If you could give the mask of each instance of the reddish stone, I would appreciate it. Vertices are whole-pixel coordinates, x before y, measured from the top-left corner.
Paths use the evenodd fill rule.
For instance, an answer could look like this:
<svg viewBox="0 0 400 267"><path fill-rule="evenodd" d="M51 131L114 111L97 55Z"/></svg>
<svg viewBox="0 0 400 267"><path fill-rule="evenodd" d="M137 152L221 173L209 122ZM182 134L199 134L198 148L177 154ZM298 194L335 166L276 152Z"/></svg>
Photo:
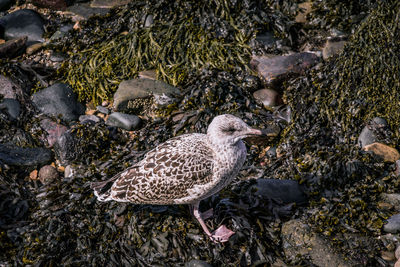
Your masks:
<svg viewBox="0 0 400 267"><path fill-rule="evenodd" d="M68 130L69 129L65 126L52 121L49 119L43 119L40 123L40 124L43 129L47 134L46 139L47 142L49 147L52 147L57 140L62 134Z"/></svg>

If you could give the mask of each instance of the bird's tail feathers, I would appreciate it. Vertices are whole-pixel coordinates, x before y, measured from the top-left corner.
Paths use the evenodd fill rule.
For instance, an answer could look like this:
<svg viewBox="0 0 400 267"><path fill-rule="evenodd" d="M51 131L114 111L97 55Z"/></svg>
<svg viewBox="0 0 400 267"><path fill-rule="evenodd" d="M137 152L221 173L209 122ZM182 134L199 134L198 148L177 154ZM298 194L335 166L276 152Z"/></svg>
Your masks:
<svg viewBox="0 0 400 267"><path fill-rule="evenodd" d="M93 182L91 183L91 187L94 191L94 195L98 198L99 201L103 201L103 202L112 200L111 196L111 192L110 189L114 182L118 177L114 177L105 181L97 182Z"/></svg>

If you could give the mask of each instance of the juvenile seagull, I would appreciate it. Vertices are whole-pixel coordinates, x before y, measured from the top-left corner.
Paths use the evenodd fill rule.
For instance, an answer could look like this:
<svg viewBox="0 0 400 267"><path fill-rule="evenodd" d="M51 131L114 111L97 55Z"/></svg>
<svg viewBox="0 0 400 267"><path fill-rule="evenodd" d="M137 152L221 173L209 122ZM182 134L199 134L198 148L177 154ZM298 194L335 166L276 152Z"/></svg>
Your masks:
<svg viewBox="0 0 400 267"><path fill-rule="evenodd" d="M234 232L222 225L212 234L205 224L199 209L200 201L209 197L218 192L232 181L244 164L247 151L242 139L250 136L263 134L260 130L250 128L246 123L232 115L226 114L215 117L209 126L206 134L195 133L182 135L168 140L147 153L143 160L116 175L109 180L92 184L95 196L101 201L110 201L129 202L135 204L153 204L158 205L181 204L190 204L194 215L207 235L215 242L226 242ZM111 188L107 189L106 184L113 182Z"/></svg>

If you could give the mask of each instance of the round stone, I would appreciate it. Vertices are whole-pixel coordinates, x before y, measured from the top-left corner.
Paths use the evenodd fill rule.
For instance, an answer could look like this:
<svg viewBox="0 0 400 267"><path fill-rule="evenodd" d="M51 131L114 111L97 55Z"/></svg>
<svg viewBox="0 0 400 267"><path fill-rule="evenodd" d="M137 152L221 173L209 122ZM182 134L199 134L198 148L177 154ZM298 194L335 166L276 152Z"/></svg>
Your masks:
<svg viewBox="0 0 400 267"><path fill-rule="evenodd" d="M59 175L57 171L54 167L50 165L45 165L47 166L43 166L39 171L39 179L43 184L47 184L59 178Z"/></svg>

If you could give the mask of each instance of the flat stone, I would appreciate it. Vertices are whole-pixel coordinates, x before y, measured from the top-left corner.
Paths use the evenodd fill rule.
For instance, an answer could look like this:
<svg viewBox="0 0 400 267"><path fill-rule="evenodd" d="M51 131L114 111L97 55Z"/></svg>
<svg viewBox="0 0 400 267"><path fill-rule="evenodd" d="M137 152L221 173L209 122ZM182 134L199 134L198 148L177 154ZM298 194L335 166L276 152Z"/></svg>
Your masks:
<svg viewBox="0 0 400 267"><path fill-rule="evenodd" d="M279 93L272 89L260 89L262 90L255 91L253 94L253 96L256 101L257 102L265 107L272 107L280 105L283 103Z"/></svg>
<svg viewBox="0 0 400 267"><path fill-rule="evenodd" d="M185 267L211 267L213 266L208 263L204 261L200 260L198 260L195 259L190 261L185 264Z"/></svg>
<svg viewBox="0 0 400 267"><path fill-rule="evenodd" d="M48 9L57 10L65 10L67 6L67 1L65 0L31 0L33 4L39 7L50 8Z"/></svg>
<svg viewBox="0 0 400 267"><path fill-rule="evenodd" d="M0 24L4 29L4 36L6 40L14 39L26 36L28 37L27 44L28 46L34 43L41 42L45 42L42 36L44 32L44 21L40 14L33 10L25 9L21 9L0 18Z"/></svg>
<svg viewBox="0 0 400 267"><path fill-rule="evenodd" d="M59 177L58 171L53 166L49 165L46 165L42 167L39 172L39 180L44 184L48 184L55 180L57 180Z"/></svg>
<svg viewBox="0 0 400 267"><path fill-rule="evenodd" d="M131 0L92 0L90 4L90 7L95 8L111 8L120 6L125 5L131 2Z"/></svg>
<svg viewBox="0 0 400 267"><path fill-rule="evenodd" d="M57 140L62 134L68 130L67 126L62 125L50 120L51 119L44 119L40 121L40 125L43 130L47 133L45 139L47 142L49 147L52 147Z"/></svg>
<svg viewBox="0 0 400 267"><path fill-rule="evenodd" d="M10 40L2 44L0 44L0 58L12 58L19 55L23 53L25 49L24 50L27 41L27 37L23 36L16 39Z"/></svg>
<svg viewBox="0 0 400 267"><path fill-rule="evenodd" d="M138 77L140 78L144 78L154 80L156 80L156 72L153 68L152 70L147 70L139 72Z"/></svg>
<svg viewBox="0 0 400 267"><path fill-rule="evenodd" d="M96 106L96 110L101 113L104 114L108 115L109 113L110 115L110 110L108 108L101 106Z"/></svg>
<svg viewBox="0 0 400 267"><path fill-rule="evenodd" d="M120 83L118 89L114 95L114 101L113 106L115 110L120 111L124 111L128 109L128 105L129 101L137 99L144 99L148 98L153 97L158 106L162 106L170 104L175 101L174 97L180 94L180 90L164 82L145 78L138 79L127 80Z"/></svg>
<svg viewBox="0 0 400 267"><path fill-rule="evenodd" d="M89 122L97 123L101 121L102 119L95 115L82 115L79 117L79 121L82 123Z"/></svg>
<svg viewBox="0 0 400 267"><path fill-rule="evenodd" d="M16 90L18 87L20 91L21 89L21 87L8 78L2 75L0 75L0 95L1 95L5 98L11 98L15 99L17 97Z"/></svg>
<svg viewBox="0 0 400 267"><path fill-rule="evenodd" d="M383 229L385 232L392 233L396 233L400 232L400 214L396 214L392 216L387 220L387 224L384 225Z"/></svg>
<svg viewBox="0 0 400 267"><path fill-rule="evenodd" d="M26 53L29 55L31 55L37 52L44 46L43 43L36 43L26 48Z"/></svg>
<svg viewBox="0 0 400 267"><path fill-rule="evenodd" d="M79 115L83 115L85 111L85 107L77 101L77 97L76 96L68 85L60 83L58 83L46 88L41 90L32 95L32 100L36 107L44 114L57 117L57 116L61 116L65 120L69 122L79 119Z"/></svg>
<svg viewBox="0 0 400 267"><path fill-rule="evenodd" d="M295 219L287 222L283 223L281 231L283 253L289 262L296 262L300 257L305 258L303 257L309 258L312 263L317 266L324 267L338 266L339 267L356 266L358 265L344 260L345 256L337 253L335 251L326 240L313 231L308 225L297 219Z"/></svg>
<svg viewBox="0 0 400 267"><path fill-rule="evenodd" d="M330 57L340 54L344 47L346 43L346 41L342 40L337 40L336 38L332 38L327 40L323 48L322 53L323 59L326 60Z"/></svg>
<svg viewBox="0 0 400 267"><path fill-rule="evenodd" d="M292 180L288 180L268 179L260 178L262 179L257 179L255 184L248 188L257 195L265 196L272 199L278 200L284 204L294 203L301 204L307 202L307 198L297 181Z"/></svg>
<svg viewBox="0 0 400 267"><path fill-rule="evenodd" d="M17 120L18 117L20 113L20 104L18 100L11 98L4 98L0 103L0 110L4 109L7 113L11 121L12 120Z"/></svg>
<svg viewBox="0 0 400 267"><path fill-rule="evenodd" d="M6 145L0 144L0 161L6 164L16 166L30 166L43 165L51 161L52 157L51 151L45 148L24 148L13 145Z"/></svg>
<svg viewBox="0 0 400 267"><path fill-rule="evenodd" d="M122 128L129 131L138 129L141 123L141 119L137 116L118 112L113 112L115 113L111 113L106 122L107 125Z"/></svg>
<svg viewBox="0 0 400 267"><path fill-rule="evenodd" d="M66 9L66 13L68 13L72 16L72 20L75 21L79 21L86 20L95 15L105 15L109 12L109 8L95 8L91 7L89 3L79 3L69 7Z"/></svg>
<svg viewBox="0 0 400 267"><path fill-rule="evenodd" d="M251 67L258 72L259 75L264 81L267 85L275 85L283 81L288 75L295 74L304 74L305 71L319 62L319 57L313 53L306 52L302 52L289 55L268 57L269 56L253 56L250 63Z"/></svg>
<svg viewBox="0 0 400 267"><path fill-rule="evenodd" d="M400 159L400 155L398 151L396 149L381 143L375 143L368 145L363 148L366 151L370 151L379 156L386 162L390 162L393 163Z"/></svg>

